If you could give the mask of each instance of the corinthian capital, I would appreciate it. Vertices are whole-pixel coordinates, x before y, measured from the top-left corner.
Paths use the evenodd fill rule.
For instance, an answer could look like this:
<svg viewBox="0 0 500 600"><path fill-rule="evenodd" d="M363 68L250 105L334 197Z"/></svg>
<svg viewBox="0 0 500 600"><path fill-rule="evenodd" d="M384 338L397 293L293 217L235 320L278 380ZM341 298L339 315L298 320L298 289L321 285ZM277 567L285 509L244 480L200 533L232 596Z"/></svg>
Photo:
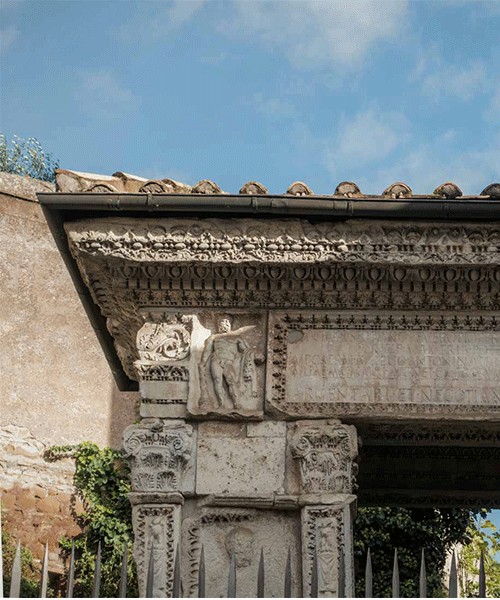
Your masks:
<svg viewBox="0 0 500 600"><path fill-rule="evenodd" d="M343 425L339 420L318 422L299 422L291 444L292 456L299 461L302 490L304 494L349 494L353 491L357 469L357 465L353 463L358 454L357 432L354 426Z"/></svg>

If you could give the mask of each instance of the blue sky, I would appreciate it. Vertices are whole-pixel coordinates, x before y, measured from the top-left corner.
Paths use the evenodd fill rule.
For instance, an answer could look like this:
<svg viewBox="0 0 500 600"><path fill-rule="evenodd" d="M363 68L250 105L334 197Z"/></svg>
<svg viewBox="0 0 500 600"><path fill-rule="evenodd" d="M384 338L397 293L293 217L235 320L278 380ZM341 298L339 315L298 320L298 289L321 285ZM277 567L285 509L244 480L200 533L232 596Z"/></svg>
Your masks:
<svg viewBox="0 0 500 600"><path fill-rule="evenodd" d="M273 2L173 1L89 1L1 0L1 107L0 130L8 136L35 136L66 168L111 174L118 169L152 178L169 177L193 184L202 178L214 179L224 190L236 193L244 182L254 179L263 182L272 193L283 193L293 180L303 180L317 193L331 194L339 180L354 180L366 193L380 193L392 182L403 179L417 193L429 192L446 180L455 180L466 193L478 193L500 175L500 0L394 0Z"/></svg>

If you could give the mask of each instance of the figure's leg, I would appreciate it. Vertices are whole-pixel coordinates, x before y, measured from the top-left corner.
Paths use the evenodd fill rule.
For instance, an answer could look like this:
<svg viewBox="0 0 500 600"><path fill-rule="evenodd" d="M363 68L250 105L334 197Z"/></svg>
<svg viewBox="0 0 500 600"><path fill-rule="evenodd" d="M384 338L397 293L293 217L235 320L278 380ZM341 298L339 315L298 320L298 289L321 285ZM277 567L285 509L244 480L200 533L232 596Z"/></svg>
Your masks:
<svg viewBox="0 0 500 600"><path fill-rule="evenodd" d="M219 362L216 358L213 358L211 362L211 373L213 381L214 388L218 402L218 407L232 408L232 405L230 401L227 397L227 394L224 388L223 379L224 381L223 369Z"/></svg>
<svg viewBox="0 0 500 600"><path fill-rule="evenodd" d="M241 408L239 403L237 379L236 374L232 366L228 365L224 371L224 377L227 384L231 401L234 408Z"/></svg>

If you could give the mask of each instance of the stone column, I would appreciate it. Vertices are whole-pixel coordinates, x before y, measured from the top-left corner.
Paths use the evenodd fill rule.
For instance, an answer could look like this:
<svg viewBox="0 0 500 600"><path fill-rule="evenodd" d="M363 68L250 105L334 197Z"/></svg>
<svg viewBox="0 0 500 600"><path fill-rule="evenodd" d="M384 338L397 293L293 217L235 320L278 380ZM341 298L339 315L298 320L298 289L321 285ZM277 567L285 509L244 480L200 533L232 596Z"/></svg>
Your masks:
<svg viewBox="0 0 500 600"><path fill-rule="evenodd" d="M356 427L343 425L338 419L328 421L304 421L296 423L296 430L291 443L292 454L299 464L301 487L300 503L302 507L301 512L303 586L304 597L310 597L312 576L315 561L317 561L318 585L318 597L338 597L340 592L345 597L354 597L354 564L352 523L356 505L356 496L352 494L357 466L353 461L358 453Z"/></svg>
<svg viewBox="0 0 500 600"><path fill-rule="evenodd" d="M193 428L181 421L166 421L158 419L144 419L140 424L130 426L125 430L123 447L131 465L131 479L132 491L130 495L135 542L134 547L134 556L137 566L140 596L145 596L147 573L151 551L154 558L154 597L172 597L173 581L175 557L180 538L181 516L181 507L184 501L183 491L193 492L189 488L193 486L190 460L193 441Z"/></svg>

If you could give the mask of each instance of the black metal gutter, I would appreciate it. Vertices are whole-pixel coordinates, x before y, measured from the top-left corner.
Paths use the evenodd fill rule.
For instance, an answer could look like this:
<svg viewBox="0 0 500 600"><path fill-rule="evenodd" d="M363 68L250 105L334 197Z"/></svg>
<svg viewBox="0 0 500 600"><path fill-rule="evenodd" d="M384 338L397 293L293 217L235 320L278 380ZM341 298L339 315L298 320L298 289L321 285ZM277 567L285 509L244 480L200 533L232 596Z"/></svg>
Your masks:
<svg viewBox="0 0 500 600"><path fill-rule="evenodd" d="M106 326L106 322L83 280L77 265L70 252L67 237L63 226L64 222L79 219L113 216L118 213L123 216L144 217L176 215L204 217L218 215L230 218L236 216L251 216L259 218L270 218L287 217L317 219L338 219L363 218L417 220L453 220L486 221L500 220L500 201L478 197L463 197L457 200L444 200L426 196L418 197L407 200L370 197L347 199L324 197L259 196L142 194L50 193L36 193L57 246L69 272L84 308L109 364L118 388L122 391L137 391L138 383L130 379L125 372L116 352L113 339Z"/></svg>
<svg viewBox="0 0 500 600"><path fill-rule="evenodd" d="M459 199L447 200L429 196L418 196L411 199L390 199L378 197L369 197L346 199L316 196L311 197L273 196L213 195L131 194L112 193L106 194L83 193L38 193L39 203L51 210L75 211L76 213L99 211L143 213L172 213L195 214L199 216L215 213L223 213L227 216L237 215L270 216L283 216L313 218L355 218L443 220L490 220L500 219L500 201L486 197L463 197Z"/></svg>

